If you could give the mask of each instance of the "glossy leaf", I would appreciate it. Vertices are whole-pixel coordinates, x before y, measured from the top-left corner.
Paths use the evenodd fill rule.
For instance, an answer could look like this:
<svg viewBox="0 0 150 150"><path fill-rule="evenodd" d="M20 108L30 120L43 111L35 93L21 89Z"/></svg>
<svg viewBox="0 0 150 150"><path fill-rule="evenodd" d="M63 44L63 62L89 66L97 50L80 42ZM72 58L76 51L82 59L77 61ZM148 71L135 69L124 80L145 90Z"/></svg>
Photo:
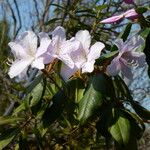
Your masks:
<svg viewBox="0 0 150 150"><path fill-rule="evenodd" d="M109 131L113 138L121 145L126 145L128 144L130 139L131 125L129 120L125 116L122 112L115 109L114 112L114 118L115 116L113 123L109 128Z"/></svg>
<svg viewBox="0 0 150 150"><path fill-rule="evenodd" d="M83 97L80 101L79 103L79 107L78 118L79 119L81 124L85 123L89 117L90 117L94 114L95 110L96 110L102 106L104 100L104 96L108 95L107 94L107 88L109 87L107 87L109 83L107 83L107 76L103 74L99 74L95 75L93 78L92 77L90 82L88 88ZM110 92L111 94L111 91L109 88Z"/></svg>
<svg viewBox="0 0 150 150"><path fill-rule="evenodd" d="M136 113L143 119L148 120L150 120L150 111L141 106L138 102L134 101L132 102L131 103L131 104Z"/></svg>
<svg viewBox="0 0 150 150"><path fill-rule="evenodd" d="M123 32L120 33L119 37L123 39L123 41L126 41L130 33L132 27L132 23L128 23L126 27Z"/></svg>

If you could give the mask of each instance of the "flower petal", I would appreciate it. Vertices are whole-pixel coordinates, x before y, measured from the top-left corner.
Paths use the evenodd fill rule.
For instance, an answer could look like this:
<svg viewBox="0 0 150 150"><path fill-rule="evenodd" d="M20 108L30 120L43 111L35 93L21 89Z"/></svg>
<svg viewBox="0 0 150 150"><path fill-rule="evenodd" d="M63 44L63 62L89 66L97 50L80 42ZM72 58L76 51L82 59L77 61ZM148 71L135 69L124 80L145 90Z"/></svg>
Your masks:
<svg viewBox="0 0 150 150"><path fill-rule="evenodd" d="M136 50L139 46L144 45L144 40L141 36L137 35L134 36L130 38L130 39L125 42L126 46L127 44L130 49L130 51Z"/></svg>
<svg viewBox="0 0 150 150"><path fill-rule="evenodd" d="M107 70L107 71L110 75L114 76L118 74L120 72L121 68L119 60L119 57L117 57L112 60L110 65L108 65Z"/></svg>
<svg viewBox="0 0 150 150"><path fill-rule="evenodd" d="M91 36L88 30L81 30L77 32L75 36L76 39L82 43L83 49L87 52L85 53L89 53L89 49L91 42Z"/></svg>
<svg viewBox="0 0 150 150"><path fill-rule="evenodd" d="M119 51L124 51L123 46L124 48L124 43L122 39L119 39L115 40L114 44L117 46Z"/></svg>
<svg viewBox="0 0 150 150"><path fill-rule="evenodd" d="M17 42L9 42L8 44L11 49L12 52L16 58L26 58L30 56L26 53L26 52L24 48Z"/></svg>
<svg viewBox="0 0 150 150"><path fill-rule="evenodd" d="M88 59L88 61L95 61L96 58L97 60L100 56L101 52L105 46L102 42L96 42L95 44L91 46L90 51L87 57Z"/></svg>
<svg viewBox="0 0 150 150"><path fill-rule="evenodd" d="M83 64L82 67L82 73L89 72L90 73L94 70L94 66L95 60L94 61L90 61Z"/></svg>
<svg viewBox="0 0 150 150"><path fill-rule="evenodd" d="M32 62L31 67L39 69L39 70L44 69L44 58L42 57L40 57L36 59Z"/></svg>
<svg viewBox="0 0 150 150"><path fill-rule="evenodd" d="M145 54L143 53L136 52L132 52L131 55L132 59L137 62L135 63L138 63L138 66L141 67L145 66L146 58Z"/></svg>
<svg viewBox="0 0 150 150"><path fill-rule="evenodd" d="M54 38L58 37L62 40L60 41L65 41L66 40L66 36L65 33L66 35L65 30L63 27L59 26L57 27L56 27L54 31L52 33L52 38Z"/></svg>
<svg viewBox="0 0 150 150"><path fill-rule="evenodd" d="M62 66L60 74L65 81L69 80L69 79L78 69L74 67L73 69L72 69L66 65L64 63L63 66Z"/></svg>
<svg viewBox="0 0 150 150"><path fill-rule="evenodd" d="M120 62L121 67L121 71L122 73L127 79L132 80L133 78L133 76L130 66L129 66L122 62Z"/></svg>
<svg viewBox="0 0 150 150"><path fill-rule="evenodd" d="M48 47L51 42L51 40L48 35L47 33L41 32L40 34L39 32L40 42L40 46L37 50L36 57L38 57L43 54L48 50Z"/></svg>
<svg viewBox="0 0 150 150"><path fill-rule="evenodd" d="M19 38L18 41L25 49L26 47L26 52L30 55L34 55L36 53L37 47L37 38L36 34L32 31L28 31L24 32Z"/></svg>
<svg viewBox="0 0 150 150"><path fill-rule="evenodd" d="M123 17L124 19L124 15L122 14L120 15L113 16L111 17L103 20L99 23L106 23L104 24L114 23L120 21Z"/></svg>
<svg viewBox="0 0 150 150"><path fill-rule="evenodd" d="M71 68L73 68L75 63L78 62L78 63L82 62L77 58L82 55L80 54L82 53L77 53L81 50L79 50L80 44L80 42L76 40L72 40L70 41L71 40L63 42L60 48L60 52L59 53L58 58ZM77 59L79 60L76 60Z"/></svg>
<svg viewBox="0 0 150 150"><path fill-rule="evenodd" d="M129 10L124 13L125 18L130 18L128 19L132 18L130 19L138 17L138 13L134 10L136 9L131 9Z"/></svg>
<svg viewBox="0 0 150 150"><path fill-rule="evenodd" d="M22 60L17 60L12 64L8 73L10 77L10 78L14 78L14 77L19 75L21 73L31 64L32 60L30 59L20 59Z"/></svg>

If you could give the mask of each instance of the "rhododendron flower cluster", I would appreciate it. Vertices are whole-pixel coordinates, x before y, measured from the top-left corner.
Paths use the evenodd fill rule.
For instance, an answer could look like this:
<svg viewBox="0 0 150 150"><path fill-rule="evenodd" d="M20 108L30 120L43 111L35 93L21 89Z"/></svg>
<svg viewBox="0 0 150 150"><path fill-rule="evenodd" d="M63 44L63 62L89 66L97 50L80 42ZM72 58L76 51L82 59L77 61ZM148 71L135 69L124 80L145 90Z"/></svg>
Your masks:
<svg viewBox="0 0 150 150"><path fill-rule="evenodd" d="M16 60L13 62L8 73L11 78L15 77L19 75L24 72L26 72L28 67L31 66L32 68L43 69L44 69L45 65L51 63L54 59L58 59L62 61L64 63L64 67L62 67L61 73L63 78L66 80L78 70L82 69L82 72L91 72L95 69L94 68L95 59L99 58L102 50L105 47L103 43L99 42L95 43L90 49L91 36L87 30L82 30L77 33L75 37L71 38L70 40L66 40L65 33L65 29L62 27L58 26L52 33L52 39L49 38L48 34L44 33L41 33L38 35L40 39L40 45L41 46L37 47L38 43L38 38L34 32L32 31L28 31L24 33L17 39L13 42L11 42L7 45L9 45Z"/></svg>
<svg viewBox="0 0 150 150"><path fill-rule="evenodd" d="M81 30L77 32L75 36L68 40L66 39L65 30L63 27L59 26L52 32L52 38L49 37L48 34L43 32L38 34L38 36L32 31L28 31L24 33L13 42L11 42L7 45L9 45L15 58L15 60L12 64L8 73L11 78L24 74L25 75L27 71L29 66L32 68L36 68L40 70L44 69L46 64L50 64L56 59L62 61L62 66L60 72L60 74L65 81L66 81L79 70L83 73L91 73L94 69L95 60L100 57L101 53L105 46L102 42L97 42L91 46L91 36L88 30ZM124 43L121 39L115 40L115 44L118 48L119 52L118 56L114 58L110 64L107 68L107 73L112 76L117 75L120 71L126 77L130 79L132 78L131 67L134 65L141 67L144 63L145 57L143 53L134 52L143 43L143 39L139 36L135 36ZM38 37L39 39L39 47L38 44Z"/></svg>

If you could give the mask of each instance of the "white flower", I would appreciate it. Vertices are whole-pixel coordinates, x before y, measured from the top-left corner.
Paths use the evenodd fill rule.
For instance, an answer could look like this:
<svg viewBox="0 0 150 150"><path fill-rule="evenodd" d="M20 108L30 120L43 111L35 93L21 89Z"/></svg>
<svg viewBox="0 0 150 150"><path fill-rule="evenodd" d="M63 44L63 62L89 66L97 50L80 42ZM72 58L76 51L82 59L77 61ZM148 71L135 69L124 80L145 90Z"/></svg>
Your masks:
<svg viewBox="0 0 150 150"><path fill-rule="evenodd" d="M135 36L133 37L125 42L124 43L122 39L119 39L115 41L115 45L118 47L119 51L119 52L118 56L113 59L111 63L107 68L107 72L111 75L114 76L118 74L120 72L128 79L132 80L133 77L131 69L134 65L135 66L141 67L145 65L145 57L144 53L136 52L135 50L140 46L143 44L144 44L144 40L139 36Z"/></svg>
<svg viewBox="0 0 150 150"><path fill-rule="evenodd" d="M91 41L91 37L88 31L86 30L81 30L76 33L75 37L69 40L70 44L70 45L74 45L74 47L70 46L71 48L66 52L68 53L67 55L69 59L63 59L64 64L61 70L61 74L64 79L64 80L68 80L77 70L81 69L82 71L82 73L88 72L92 72L94 69L94 67L95 59L99 58L102 50L105 46L104 44L100 42L96 42L95 44L90 47ZM68 64L73 64L75 65L70 65Z"/></svg>
<svg viewBox="0 0 150 150"><path fill-rule="evenodd" d="M51 41L46 33L41 33L39 34L40 40L40 45L37 49L37 43L38 39L35 33L31 31L26 31L16 40L14 42L10 42L8 45L10 46L11 50L14 55L16 60L13 62L8 73L11 78L12 78L21 74L21 73L25 74L26 71L29 66L40 69L44 69L44 65L47 61L47 60L44 56L44 54L47 50L47 48Z"/></svg>

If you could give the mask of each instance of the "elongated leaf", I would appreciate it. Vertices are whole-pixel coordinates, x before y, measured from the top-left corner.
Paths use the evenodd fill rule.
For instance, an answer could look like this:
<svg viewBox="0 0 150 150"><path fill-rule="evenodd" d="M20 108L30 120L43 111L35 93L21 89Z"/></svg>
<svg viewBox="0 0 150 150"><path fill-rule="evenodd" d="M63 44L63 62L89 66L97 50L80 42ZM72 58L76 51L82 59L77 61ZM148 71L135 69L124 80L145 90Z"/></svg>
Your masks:
<svg viewBox="0 0 150 150"><path fill-rule="evenodd" d="M54 18L45 23L45 25L49 25L53 23L57 23L55 22L62 19L63 18Z"/></svg>
<svg viewBox="0 0 150 150"><path fill-rule="evenodd" d="M20 128L13 128L9 129L4 132L0 135L0 150L1 150L7 146L15 137L16 136L19 134L20 130Z"/></svg>
<svg viewBox="0 0 150 150"><path fill-rule="evenodd" d="M0 117L0 125L9 124L16 124L18 120L19 121L23 121L24 119L25 118L15 117L10 117L6 116L8 117Z"/></svg>
<svg viewBox="0 0 150 150"><path fill-rule="evenodd" d="M143 119L148 120L150 120L150 111L141 106L138 102L132 101L131 104L136 113Z"/></svg>
<svg viewBox="0 0 150 150"><path fill-rule="evenodd" d="M81 124L85 123L89 117L90 117L94 114L95 110L96 110L101 107L103 103L104 97L104 96L108 95L106 94L107 92L107 88L108 84L112 84L110 83L112 82L108 83L106 75L102 74L98 74L96 75L92 78L87 90L84 95L82 99L80 100L79 104L79 108L78 119L80 120ZM109 89L110 91L111 94L111 89Z"/></svg>
<svg viewBox="0 0 150 150"><path fill-rule="evenodd" d="M113 138L121 145L127 145L129 142L131 136L130 134L131 130L131 126L130 122L127 117L124 116L122 112L115 109L114 114L114 123L109 127L109 131Z"/></svg>
<svg viewBox="0 0 150 150"><path fill-rule="evenodd" d="M148 65L148 74L150 78L150 31L148 35L147 34L145 45L144 52L146 56L146 61Z"/></svg>
<svg viewBox="0 0 150 150"><path fill-rule="evenodd" d="M132 23L128 23L124 31L120 33L122 34L119 35L119 37L123 39L123 41L126 41L130 33L132 27Z"/></svg>

